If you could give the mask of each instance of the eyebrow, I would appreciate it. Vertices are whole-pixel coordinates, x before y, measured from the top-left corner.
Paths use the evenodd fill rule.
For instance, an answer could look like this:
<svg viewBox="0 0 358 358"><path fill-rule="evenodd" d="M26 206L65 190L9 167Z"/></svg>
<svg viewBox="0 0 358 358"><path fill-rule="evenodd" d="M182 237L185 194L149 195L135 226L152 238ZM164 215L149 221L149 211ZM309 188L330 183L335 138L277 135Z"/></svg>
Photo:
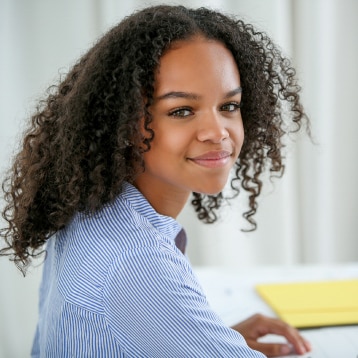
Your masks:
<svg viewBox="0 0 358 358"><path fill-rule="evenodd" d="M160 100L174 98L182 98L194 100L198 100L202 97L198 95L193 93L188 92L176 91L172 91L167 93L166 93L156 98L156 100ZM239 93L242 93L242 87L237 87L236 89L232 90L225 94L224 98L226 99L234 96Z"/></svg>
<svg viewBox="0 0 358 358"><path fill-rule="evenodd" d="M172 98L181 98L197 100L201 97L193 93L184 92L176 91L172 91L167 93L166 93L158 97L157 96L157 100L160 100Z"/></svg>
<svg viewBox="0 0 358 358"><path fill-rule="evenodd" d="M228 92L224 97L225 99L230 98L236 95L237 94L242 93L242 87L240 86L233 90Z"/></svg>

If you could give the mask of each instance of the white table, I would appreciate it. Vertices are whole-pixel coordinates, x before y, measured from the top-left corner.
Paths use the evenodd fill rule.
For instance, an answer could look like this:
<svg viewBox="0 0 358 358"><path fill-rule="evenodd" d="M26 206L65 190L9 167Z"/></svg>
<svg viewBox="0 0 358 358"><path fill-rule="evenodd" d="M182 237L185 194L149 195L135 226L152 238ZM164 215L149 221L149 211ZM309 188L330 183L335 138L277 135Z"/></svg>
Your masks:
<svg viewBox="0 0 358 358"><path fill-rule="evenodd" d="M259 283L280 282L310 281L321 280L358 278L358 263L349 263L351 264L331 265L276 266L240 269L229 269L210 267L195 267L195 272L203 288L212 307L226 323L230 326L243 320L256 313L260 313L274 317L276 316L269 306L265 303L255 291L254 286ZM302 334L313 343L313 351L306 356L312 358L330 356L337 358L358 358L358 326L345 326L343 327L330 327L318 329L302 330ZM326 339L331 337L332 347L324 347ZM325 355L319 352L322 348L332 355ZM272 335L266 340L282 339Z"/></svg>

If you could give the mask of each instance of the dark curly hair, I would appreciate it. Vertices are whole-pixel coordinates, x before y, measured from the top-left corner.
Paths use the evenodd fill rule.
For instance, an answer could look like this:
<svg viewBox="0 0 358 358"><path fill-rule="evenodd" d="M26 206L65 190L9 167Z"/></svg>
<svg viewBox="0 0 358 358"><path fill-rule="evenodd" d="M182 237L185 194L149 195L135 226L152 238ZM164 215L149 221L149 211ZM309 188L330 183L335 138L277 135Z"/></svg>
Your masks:
<svg viewBox="0 0 358 358"><path fill-rule="evenodd" d="M243 95L242 115L245 133L245 140L231 180L232 198L238 195L241 189L248 192L248 209L243 215L255 230L256 224L253 217L257 209L257 200L262 188L262 176L266 170L280 177L284 171L283 156L283 136L288 133L298 131L304 122L308 122L300 102L299 91L293 67L265 33L256 31L251 25L233 17L205 8L191 9L180 6L163 6L148 7L126 18L102 37L73 67L64 80L49 89L46 100L41 101L24 136L22 148L15 158L13 166L3 183L6 205L2 214L8 224L0 233L6 244L0 252L11 257L21 267L27 266L31 257L38 255L47 239L67 224L76 211L94 212L107 203L111 202L121 191L123 181L133 182L143 162L143 142L147 151L155 133L145 139L140 130L140 120L144 118L145 128L149 130L148 125L152 120L149 109L152 103L155 73L164 52L168 50L175 41L189 39L196 35L219 41L230 50L239 68ZM205 222L214 222L217 217L216 212L227 198L221 193L217 195L205 195L193 192L194 197L192 201L199 218Z"/></svg>

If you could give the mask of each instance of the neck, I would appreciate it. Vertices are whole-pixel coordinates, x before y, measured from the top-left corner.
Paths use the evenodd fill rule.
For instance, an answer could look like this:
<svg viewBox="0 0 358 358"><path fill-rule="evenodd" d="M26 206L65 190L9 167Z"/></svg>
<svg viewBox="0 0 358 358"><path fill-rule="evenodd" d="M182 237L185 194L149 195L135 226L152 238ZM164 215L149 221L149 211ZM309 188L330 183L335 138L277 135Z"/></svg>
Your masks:
<svg viewBox="0 0 358 358"><path fill-rule="evenodd" d="M176 188L174 188L170 185L164 186L162 184L150 183L148 182L148 178L142 179L143 177L140 176L135 180L134 185L145 197L151 205L159 214L172 217L172 218L176 219L176 218L182 210L190 194L190 192Z"/></svg>

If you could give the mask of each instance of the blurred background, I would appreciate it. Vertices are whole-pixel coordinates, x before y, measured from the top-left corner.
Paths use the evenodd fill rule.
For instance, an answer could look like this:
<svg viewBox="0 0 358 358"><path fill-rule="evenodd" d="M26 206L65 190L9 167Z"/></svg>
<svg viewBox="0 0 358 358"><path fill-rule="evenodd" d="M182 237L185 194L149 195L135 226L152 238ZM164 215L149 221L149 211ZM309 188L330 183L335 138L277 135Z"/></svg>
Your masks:
<svg viewBox="0 0 358 358"><path fill-rule="evenodd" d="M287 149L287 164L285 176L279 180L269 181L260 199L257 217L258 228L255 232L245 233L240 230L247 227L241 215L246 202L224 208L219 222L213 225L200 224L189 204L178 218L189 234L188 255L193 265L225 266L234 270L261 265L291 265L312 263L320 264L358 261L358 161L356 157L358 138L357 92L358 76L358 0L181 0L180 4L192 7L206 6L236 15L267 32L293 61L302 87L302 99L311 120L315 145L300 135ZM121 0L0 0L0 177L9 165L11 157L20 141L24 124L48 86L54 83L93 43L97 38L125 16L145 6L164 3L163 1ZM37 319L37 292L41 274L41 263L30 270L25 279L7 258L0 258L0 358L28 357ZM179 4L178 1L166 1L167 4Z"/></svg>

